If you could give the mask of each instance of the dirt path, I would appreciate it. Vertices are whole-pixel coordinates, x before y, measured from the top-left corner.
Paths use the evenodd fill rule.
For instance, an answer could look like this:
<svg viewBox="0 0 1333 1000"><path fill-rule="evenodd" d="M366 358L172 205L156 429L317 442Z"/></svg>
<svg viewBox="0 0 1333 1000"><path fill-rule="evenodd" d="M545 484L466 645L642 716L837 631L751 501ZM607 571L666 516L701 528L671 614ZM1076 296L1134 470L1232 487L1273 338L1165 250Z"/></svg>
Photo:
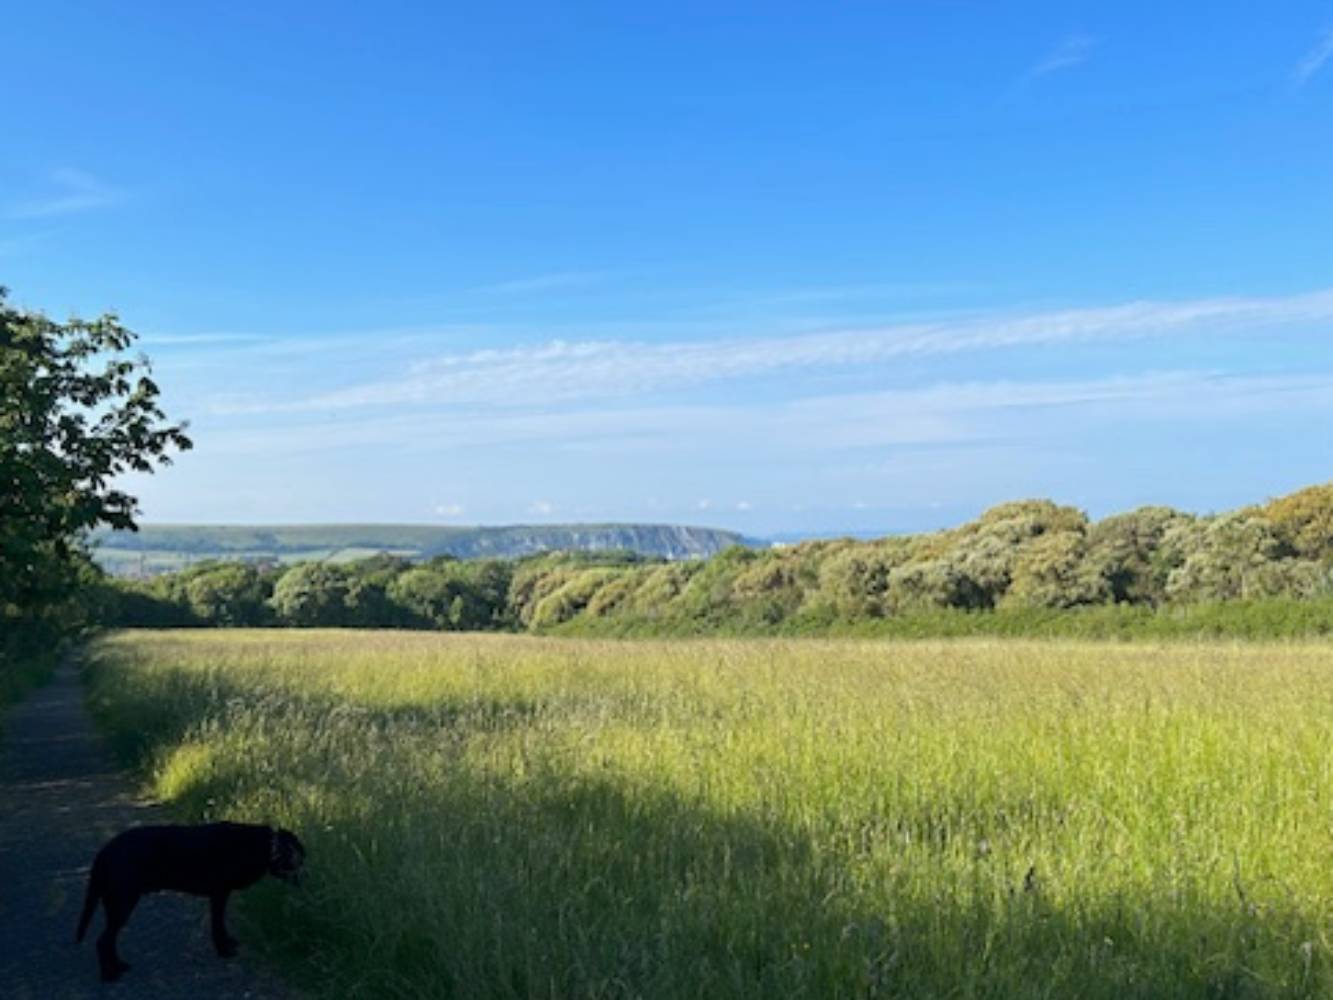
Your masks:
<svg viewBox="0 0 1333 1000"><path fill-rule="evenodd" d="M130 783L95 732L84 706L75 665L67 661L48 685L9 712L0 742L0 996L13 1000L97 997L118 1000L189 1000L284 997L292 995L242 959L225 962L214 956L207 933L207 901L169 893L145 897L120 939L121 956L134 967L121 982L106 987L98 982L94 941L103 921L100 910L82 946L72 940L84 893L88 866L97 848L112 834L129 826L162 821L160 808L136 800Z"/></svg>

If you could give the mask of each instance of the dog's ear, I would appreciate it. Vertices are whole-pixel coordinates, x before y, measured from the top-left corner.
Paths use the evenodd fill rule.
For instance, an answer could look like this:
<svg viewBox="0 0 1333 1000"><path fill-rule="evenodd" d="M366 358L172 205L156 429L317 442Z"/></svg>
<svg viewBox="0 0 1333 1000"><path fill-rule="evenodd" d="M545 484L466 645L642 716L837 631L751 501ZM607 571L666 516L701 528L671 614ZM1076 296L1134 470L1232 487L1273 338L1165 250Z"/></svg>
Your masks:
<svg viewBox="0 0 1333 1000"><path fill-rule="evenodd" d="M299 882L299 874L304 862L306 852L303 845L293 832L283 829L276 830L274 856L271 860L269 869L270 873L276 877L295 884Z"/></svg>

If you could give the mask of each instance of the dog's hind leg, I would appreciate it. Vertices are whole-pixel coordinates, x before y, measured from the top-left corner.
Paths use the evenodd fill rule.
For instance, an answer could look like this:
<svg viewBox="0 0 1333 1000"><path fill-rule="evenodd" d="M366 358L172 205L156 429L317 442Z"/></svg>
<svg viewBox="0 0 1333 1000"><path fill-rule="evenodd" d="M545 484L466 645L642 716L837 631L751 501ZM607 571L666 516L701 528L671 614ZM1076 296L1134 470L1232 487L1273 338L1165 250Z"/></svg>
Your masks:
<svg viewBox="0 0 1333 1000"><path fill-rule="evenodd" d="M124 894L108 893L103 898L106 916L106 926L96 942L102 979L105 983L115 981L131 967L121 960L117 952L117 938L120 931L126 924L139 899L139 893Z"/></svg>

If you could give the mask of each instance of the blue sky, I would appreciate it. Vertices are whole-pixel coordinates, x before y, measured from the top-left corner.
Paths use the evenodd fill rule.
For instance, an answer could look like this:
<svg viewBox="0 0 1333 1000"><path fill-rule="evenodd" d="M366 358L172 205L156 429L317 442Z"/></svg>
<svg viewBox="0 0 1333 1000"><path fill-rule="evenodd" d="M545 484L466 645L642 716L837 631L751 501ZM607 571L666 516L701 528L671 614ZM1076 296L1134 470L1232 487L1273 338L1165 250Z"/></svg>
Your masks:
<svg viewBox="0 0 1333 1000"><path fill-rule="evenodd" d="M197 448L160 476L130 481L150 522L397 521L455 523L633 519L706 523L752 532L912 530L953 523L1006 498L1047 495L1100 515L1150 501L1212 511L1333 478L1333 3L902 3L868 4L297 5L25 4L7 12L0 198L0 278L18 302L60 316L114 309L144 337L173 415L190 418Z"/></svg>

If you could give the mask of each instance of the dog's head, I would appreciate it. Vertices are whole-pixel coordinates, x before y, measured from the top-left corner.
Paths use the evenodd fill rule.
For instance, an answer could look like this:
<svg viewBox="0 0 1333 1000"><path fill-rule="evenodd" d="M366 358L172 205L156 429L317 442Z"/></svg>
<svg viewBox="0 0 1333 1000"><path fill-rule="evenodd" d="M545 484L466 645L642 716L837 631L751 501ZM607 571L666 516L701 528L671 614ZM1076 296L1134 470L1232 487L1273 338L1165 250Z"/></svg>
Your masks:
<svg viewBox="0 0 1333 1000"><path fill-rule="evenodd" d="M305 849L295 834L285 829L275 829L270 838L270 850L268 873L275 877L294 885L299 884L301 871L305 857Z"/></svg>

